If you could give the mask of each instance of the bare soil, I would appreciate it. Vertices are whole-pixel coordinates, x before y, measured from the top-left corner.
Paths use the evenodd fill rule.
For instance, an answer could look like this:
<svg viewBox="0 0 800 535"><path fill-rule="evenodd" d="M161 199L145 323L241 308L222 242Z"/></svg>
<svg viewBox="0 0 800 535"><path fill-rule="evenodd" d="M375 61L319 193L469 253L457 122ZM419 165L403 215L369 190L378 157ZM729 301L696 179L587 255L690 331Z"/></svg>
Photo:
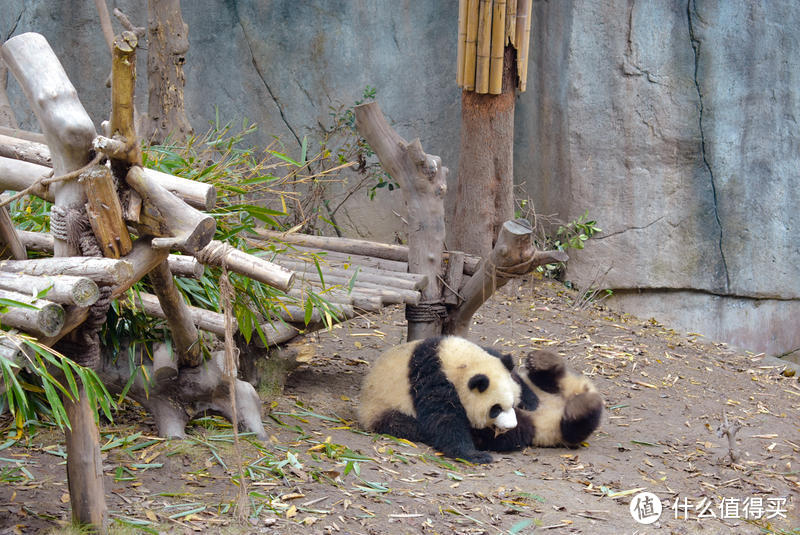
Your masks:
<svg viewBox="0 0 800 535"><path fill-rule="evenodd" d="M240 439L251 521L236 521L238 462L229 425L214 417L194 422L189 440L157 440L151 417L129 404L112 423L101 425L107 497L113 532L190 533L341 533L356 534L423 533L437 534L554 533L616 534L627 533L800 533L800 384L797 377L786 377L781 362L708 341L698 334L680 334L657 322L614 313L602 306L576 307L576 294L553 282L533 280L509 284L482 308L471 331L471 339L504 348L520 358L532 348L550 348L565 356L572 367L592 377L605 397L606 413L600 428L580 449L546 448L497 455L491 465L473 466L439 456L429 447L362 433L355 422L359 385L370 363L381 351L404 340L405 326L401 309L392 309L307 338L314 355L289 377L283 395L265 403L264 418L271 440L263 445L245 435ZM30 436L0 444L0 533L61 532L70 517L61 431L40 427ZM637 524L630 511L631 502L648 519L648 502L634 498L641 491L653 492L665 505L658 522ZM738 426L732 457L728 439L716 434L723 421Z"/></svg>

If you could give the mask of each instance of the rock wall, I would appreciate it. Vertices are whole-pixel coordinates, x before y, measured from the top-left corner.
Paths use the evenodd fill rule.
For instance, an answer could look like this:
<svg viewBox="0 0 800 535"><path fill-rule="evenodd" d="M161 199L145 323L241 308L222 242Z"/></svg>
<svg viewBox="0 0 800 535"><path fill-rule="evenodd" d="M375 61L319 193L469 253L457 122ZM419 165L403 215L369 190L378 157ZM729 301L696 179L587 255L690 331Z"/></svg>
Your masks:
<svg viewBox="0 0 800 535"><path fill-rule="evenodd" d="M800 307L798 239L798 142L800 7L793 1L707 0L535 1L527 92L518 97L515 172L539 214L554 214L566 222L587 211L605 231L582 251L572 251L568 277L584 286L611 267L601 285L615 290L615 302L625 309L754 350L780 354L800 348L800 331L788 321ZM331 110L354 103L367 85L375 87L382 107L402 136L420 138L426 151L440 155L451 170L451 192L458 160L460 93L454 84L457 0L316 0L303 2L243 0L183 1L183 15L190 28L186 95L187 109L196 131L205 131L217 108L223 121L255 120L261 129L252 142L267 145L276 135L289 153L297 154L304 135L313 140L321 126L329 124ZM0 14L0 40L25 31L43 32L60 56L89 113L99 123L108 113L109 91L103 86L110 64L92 0L6 0ZM355 233L385 241L401 230L402 200L399 193L381 193L375 202L361 196L339 220ZM145 0L107 0L143 26L145 19ZM23 127L36 127L12 81L8 88ZM145 94L141 76L139 99Z"/></svg>
<svg viewBox="0 0 800 535"><path fill-rule="evenodd" d="M617 305L636 313L653 315L672 324L755 350L780 354L800 348L800 334L788 319L800 308L798 241L792 237L800 222L798 182L799 155L796 117L800 109L797 25L800 21L800 7L794 2L632 1L624 2L535 2L535 28L533 77L518 109L517 178L525 180L538 212L572 220L587 210L605 231L584 250L572 252L567 276L585 285L611 267L602 285L615 289Z"/></svg>

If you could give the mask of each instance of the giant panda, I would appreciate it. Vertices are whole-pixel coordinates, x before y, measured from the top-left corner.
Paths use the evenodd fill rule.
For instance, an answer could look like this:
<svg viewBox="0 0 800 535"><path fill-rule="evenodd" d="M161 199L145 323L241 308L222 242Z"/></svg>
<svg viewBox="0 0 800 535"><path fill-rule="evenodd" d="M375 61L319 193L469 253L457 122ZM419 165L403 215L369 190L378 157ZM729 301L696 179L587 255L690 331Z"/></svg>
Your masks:
<svg viewBox="0 0 800 535"><path fill-rule="evenodd" d="M512 371L512 377L520 384L521 390L520 400L516 406L517 426L501 434L490 428L472 429L473 441L480 450L504 451L517 451L529 446L548 447L557 446L576 447L593 433L599 426L603 410L603 399L592 382L586 377L568 369L563 359L553 352L536 350L529 353L520 372ZM487 348L488 352L499 359L507 366L512 356Z"/></svg>
<svg viewBox="0 0 800 535"><path fill-rule="evenodd" d="M509 370L512 364L510 357L504 360L494 356L479 346L463 338L452 336L441 336L406 343L391 348L378 357L362 384L358 415L361 425L370 431L426 443L451 458L460 458L473 463L488 463L492 461L492 455L475 447L471 433L473 429L508 431L517 425L515 406L519 404L521 388L520 383L514 380Z"/></svg>

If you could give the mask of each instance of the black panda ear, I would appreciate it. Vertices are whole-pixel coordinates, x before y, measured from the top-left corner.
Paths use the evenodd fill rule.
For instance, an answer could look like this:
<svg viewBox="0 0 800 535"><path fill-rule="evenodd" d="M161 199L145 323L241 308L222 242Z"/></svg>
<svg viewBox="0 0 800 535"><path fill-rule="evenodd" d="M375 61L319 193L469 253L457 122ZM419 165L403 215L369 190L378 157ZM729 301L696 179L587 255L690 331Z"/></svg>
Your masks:
<svg viewBox="0 0 800 535"><path fill-rule="evenodd" d="M503 354L500 358L501 361L508 371L512 371L514 367L514 363L511 354Z"/></svg>
<svg viewBox="0 0 800 535"><path fill-rule="evenodd" d="M468 386L471 390L476 389L481 393L482 393L488 389L490 382L489 378L484 374L476 374L469 379Z"/></svg>

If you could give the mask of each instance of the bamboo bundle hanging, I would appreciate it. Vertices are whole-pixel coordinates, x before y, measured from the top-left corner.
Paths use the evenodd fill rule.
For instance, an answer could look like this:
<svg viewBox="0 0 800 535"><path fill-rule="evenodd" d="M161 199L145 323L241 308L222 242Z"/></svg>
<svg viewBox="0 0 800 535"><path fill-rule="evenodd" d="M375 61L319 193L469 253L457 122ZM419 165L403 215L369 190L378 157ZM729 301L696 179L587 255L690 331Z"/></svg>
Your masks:
<svg viewBox="0 0 800 535"><path fill-rule="evenodd" d="M457 83L462 89L482 94L501 94L504 66L505 46L513 46L517 51L517 90L525 91L530 33L532 0L459 0L458 24Z"/></svg>
<svg viewBox="0 0 800 535"><path fill-rule="evenodd" d="M464 67L466 43L467 29L468 0L459 0L458 23L457 67L457 86L461 88L464 84Z"/></svg>
<svg viewBox="0 0 800 535"><path fill-rule="evenodd" d="M479 0L468 0L468 10L466 24L465 52L464 65L464 75L463 88L466 90L475 90L475 84L478 26Z"/></svg>
<svg viewBox="0 0 800 535"><path fill-rule="evenodd" d="M518 0L516 26L517 48L518 53L517 58L518 90L522 92L526 90L527 71L530 36L532 5L532 0Z"/></svg>
<svg viewBox="0 0 800 535"><path fill-rule="evenodd" d="M505 23L506 9L506 0L494 0L492 8L491 49L490 72L490 79L488 91L491 94L501 94L502 90L503 70L505 43L506 39L505 34L506 27Z"/></svg>
<svg viewBox="0 0 800 535"><path fill-rule="evenodd" d="M475 88L475 92L482 94L488 93L489 87L489 82L491 59L492 3L492 0L480 0L480 6L478 26L476 71Z"/></svg>

